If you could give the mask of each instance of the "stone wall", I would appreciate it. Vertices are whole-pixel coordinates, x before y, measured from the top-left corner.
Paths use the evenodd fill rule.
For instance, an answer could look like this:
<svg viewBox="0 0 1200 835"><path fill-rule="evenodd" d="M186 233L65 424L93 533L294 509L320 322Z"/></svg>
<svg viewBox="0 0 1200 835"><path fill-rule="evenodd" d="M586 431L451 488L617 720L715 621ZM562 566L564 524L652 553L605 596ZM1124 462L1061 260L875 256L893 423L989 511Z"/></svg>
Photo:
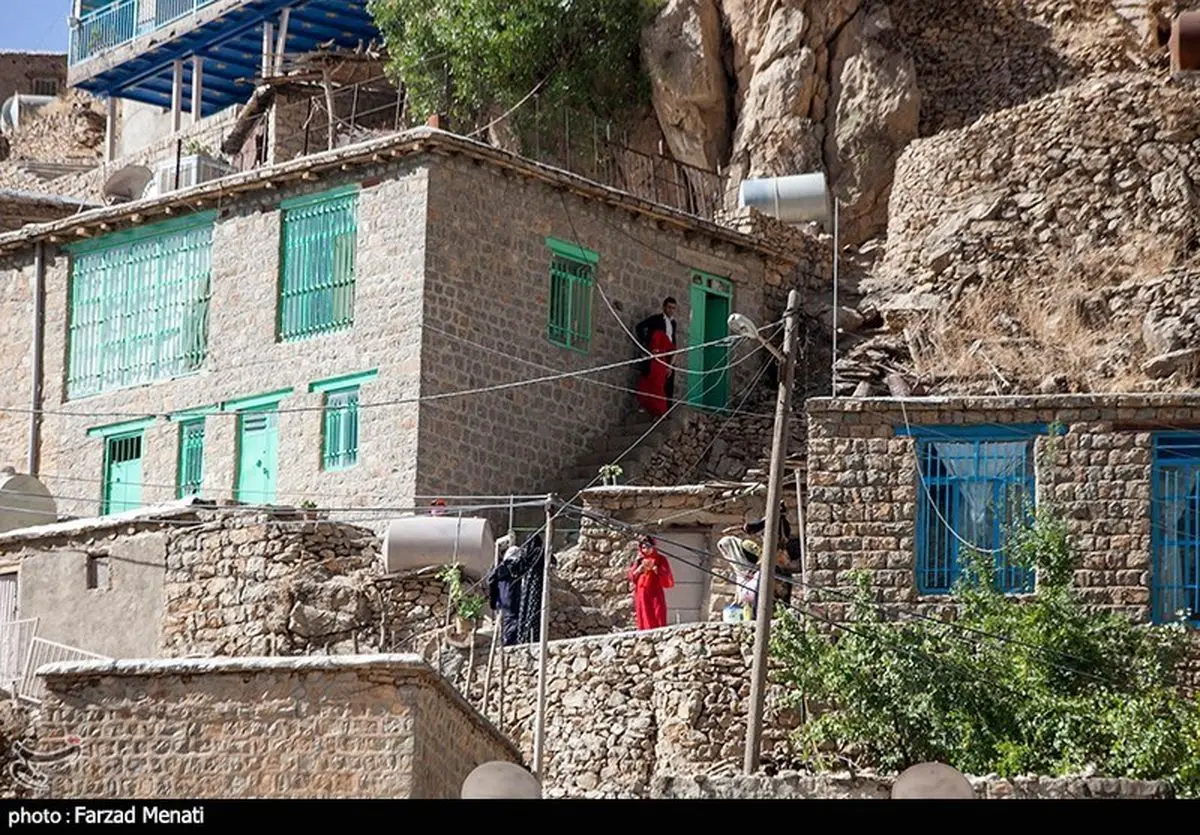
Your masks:
<svg viewBox="0 0 1200 835"><path fill-rule="evenodd" d="M650 797L661 799L833 799L857 800L889 798L894 777L870 774L832 774L810 775L793 773L770 777L718 777L696 776L664 777L654 781ZM1053 778L1033 776L1008 779L990 776L986 777L968 777L979 799L1174 799L1174 793L1169 784L1161 781L1141 781L1122 778L1070 777Z"/></svg>
<svg viewBox="0 0 1200 835"><path fill-rule="evenodd" d="M80 756L72 765L54 770L47 795L60 798L112 797L211 798L456 798L469 771L482 763L497 760L521 762L515 748L422 661L415 656L385 655L342 658L141 661L58 664L42 669L49 694L37 722L42 740L80 736Z"/></svg>
<svg viewBox="0 0 1200 835"><path fill-rule="evenodd" d="M849 569L870 569L880 603L886 611L915 610L934 614L954 611L950 597L919 594L915 576L915 521L919 496L914 439L897 433L907 425L994 425L1062 422L1066 429L1054 453L1038 463L1039 502L1052 501L1069 528L1070 544L1078 561L1074 580L1084 601L1098 608L1125 613L1142 623L1150 619L1152 565L1151 456L1154 431L1200 425L1200 399L1194 395L1114 395L1010 398L811 400L809 406L807 537L809 567L804 584L813 601L836 618L844 617L851 586L846 574Z"/></svg>
<svg viewBox="0 0 1200 835"><path fill-rule="evenodd" d="M752 629L749 625L693 624L667 628L653 633L628 633L550 642L548 658L544 792L547 797L646 797L656 776L740 768L744 749ZM532 752L538 664L536 652L522 646L504 650L503 693L494 672L485 714L493 719L529 760ZM769 689L764 738L765 758L790 756L787 731L795 727L796 715L778 708L775 689ZM480 705L484 675L479 675L471 691L471 702Z"/></svg>

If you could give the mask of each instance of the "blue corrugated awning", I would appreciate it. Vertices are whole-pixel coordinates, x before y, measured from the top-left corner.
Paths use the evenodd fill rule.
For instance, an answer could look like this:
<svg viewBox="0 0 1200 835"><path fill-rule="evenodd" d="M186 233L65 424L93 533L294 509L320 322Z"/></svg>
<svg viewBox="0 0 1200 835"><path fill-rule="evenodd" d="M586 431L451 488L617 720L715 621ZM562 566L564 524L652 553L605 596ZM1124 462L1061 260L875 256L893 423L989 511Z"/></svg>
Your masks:
<svg viewBox="0 0 1200 835"><path fill-rule="evenodd" d="M174 21L170 29L182 32L174 37L154 44L89 76L87 64L109 62L143 38L140 37L72 65L72 72L87 76L75 82L74 86L100 96L122 98L170 108L174 61L184 59L183 109L191 111L191 56L203 56L201 115L207 116L247 100L254 88L253 79L261 72L263 23L269 22L278 28L282 8L291 7L284 52L290 56L311 51L328 43L347 49L381 37L366 7L367 0L247 0L212 21L186 29L186 19Z"/></svg>

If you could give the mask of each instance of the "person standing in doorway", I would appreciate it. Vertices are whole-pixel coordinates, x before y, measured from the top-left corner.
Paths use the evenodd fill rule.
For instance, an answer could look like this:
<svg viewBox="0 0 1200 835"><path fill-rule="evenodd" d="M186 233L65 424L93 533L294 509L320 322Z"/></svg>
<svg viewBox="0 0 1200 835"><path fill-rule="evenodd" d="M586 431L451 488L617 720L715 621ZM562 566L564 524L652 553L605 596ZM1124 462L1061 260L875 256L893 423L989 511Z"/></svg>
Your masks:
<svg viewBox="0 0 1200 835"><path fill-rule="evenodd" d="M639 404L653 416L660 417L667 412L674 397L675 372L669 359L660 359L656 357L675 351L677 330L674 316L677 308L676 299L668 296L663 302L661 313L649 316L636 326L635 335L640 345L652 355L641 365L642 375L637 387Z"/></svg>
<svg viewBox="0 0 1200 835"><path fill-rule="evenodd" d="M634 604L637 628L643 631L667 626L667 610L665 590L674 587L673 573L668 559L658 551L652 538L647 536L640 539L637 556L629 570L629 579L633 587Z"/></svg>

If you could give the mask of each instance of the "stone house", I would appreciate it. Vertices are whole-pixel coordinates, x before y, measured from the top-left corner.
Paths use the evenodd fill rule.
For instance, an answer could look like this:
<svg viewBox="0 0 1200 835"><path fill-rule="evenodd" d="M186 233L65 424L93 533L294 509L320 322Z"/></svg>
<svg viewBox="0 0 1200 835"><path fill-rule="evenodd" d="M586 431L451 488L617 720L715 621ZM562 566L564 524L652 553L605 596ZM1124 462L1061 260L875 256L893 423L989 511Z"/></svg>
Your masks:
<svg viewBox="0 0 1200 835"><path fill-rule="evenodd" d="M637 350L626 330L672 295L680 299L678 343L689 348L726 339L725 318L733 309L768 323L797 262L787 248L440 131L424 128L205 183L166 195L103 208L0 236L0 287L10 312L0 344L10 383L0 395L0 458L40 477L68 516L104 514L191 495L259 504L315 502L326 506L403 508L437 495L500 495L543 492L633 413ZM719 345L679 356L679 395L702 409L722 409L734 389L758 370L747 349Z"/></svg>
<svg viewBox="0 0 1200 835"><path fill-rule="evenodd" d="M1200 610L1200 394L1089 395L891 399L815 399L808 402L807 546L809 566L804 579L809 600L835 618L845 618L849 569L869 569L881 604L887 609L943 614L954 610L950 590L959 573L966 544L996 552L996 579L1004 590L1018 595L1036 590L1036 577L1003 561L1003 522L1016 517L1023 497L1053 508L1066 523L1077 564L1073 581L1086 602L1099 608L1124 612L1141 622L1173 622L1184 610Z"/></svg>
<svg viewBox="0 0 1200 835"><path fill-rule="evenodd" d="M67 78L67 53L32 52L0 50L0 105L15 94L43 96L56 96L65 90Z"/></svg>

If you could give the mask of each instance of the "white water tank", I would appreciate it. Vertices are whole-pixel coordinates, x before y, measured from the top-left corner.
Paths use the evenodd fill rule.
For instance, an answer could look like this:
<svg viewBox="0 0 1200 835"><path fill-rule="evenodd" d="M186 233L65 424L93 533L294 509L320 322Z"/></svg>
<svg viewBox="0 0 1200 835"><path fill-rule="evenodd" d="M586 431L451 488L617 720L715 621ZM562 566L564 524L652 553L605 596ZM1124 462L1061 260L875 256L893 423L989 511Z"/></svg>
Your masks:
<svg viewBox="0 0 1200 835"><path fill-rule="evenodd" d="M825 175L819 172L805 174L743 181L740 187L739 204L743 207L752 207L785 223L819 222L827 225L831 214L831 203Z"/></svg>
<svg viewBox="0 0 1200 835"><path fill-rule="evenodd" d="M383 558L385 569L388 573L458 563L465 573L475 578L481 577L492 568L494 560L494 539L488 521L483 518L461 518L450 516L415 516L396 519L389 524L384 537Z"/></svg>
<svg viewBox="0 0 1200 835"><path fill-rule="evenodd" d="M51 524L57 521L57 510L55 502L47 488L37 479L29 475L17 474L10 468L0 469L0 533L28 527Z"/></svg>

